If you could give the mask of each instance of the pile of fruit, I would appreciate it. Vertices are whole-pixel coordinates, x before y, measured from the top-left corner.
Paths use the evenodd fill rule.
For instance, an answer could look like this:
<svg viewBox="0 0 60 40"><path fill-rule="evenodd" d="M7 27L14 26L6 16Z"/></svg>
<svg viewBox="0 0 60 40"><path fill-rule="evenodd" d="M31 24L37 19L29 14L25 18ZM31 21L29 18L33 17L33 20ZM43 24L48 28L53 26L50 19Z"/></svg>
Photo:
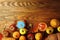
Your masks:
<svg viewBox="0 0 60 40"><path fill-rule="evenodd" d="M27 21L25 20L17 20L13 22L15 23L12 24L3 31L3 33L0 33L0 40L45 40L45 37L46 39L48 35L51 35L55 33L60 32L60 23L58 19L53 19L51 20L49 26L47 23L43 22L39 22L34 24L32 23L27 23ZM52 35L51 37L53 37Z"/></svg>

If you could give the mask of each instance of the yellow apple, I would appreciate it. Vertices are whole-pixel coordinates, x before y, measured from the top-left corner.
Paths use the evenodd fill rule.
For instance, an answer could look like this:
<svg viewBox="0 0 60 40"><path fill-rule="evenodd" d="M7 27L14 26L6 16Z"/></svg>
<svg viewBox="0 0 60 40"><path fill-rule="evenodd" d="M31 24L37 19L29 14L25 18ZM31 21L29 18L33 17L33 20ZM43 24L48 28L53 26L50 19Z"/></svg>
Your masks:
<svg viewBox="0 0 60 40"><path fill-rule="evenodd" d="M19 40L26 40L26 37L24 36L20 36Z"/></svg>
<svg viewBox="0 0 60 40"><path fill-rule="evenodd" d="M42 38L42 34L40 33L36 33L35 35L35 39L37 40L41 40Z"/></svg>
<svg viewBox="0 0 60 40"><path fill-rule="evenodd" d="M60 26L57 28L58 32L60 32Z"/></svg>
<svg viewBox="0 0 60 40"><path fill-rule="evenodd" d="M20 33L16 31L16 32L13 33L13 37L17 39L18 38L20 37Z"/></svg>
<svg viewBox="0 0 60 40"><path fill-rule="evenodd" d="M23 28L20 29L20 34L24 35L25 34L27 33L27 29Z"/></svg>
<svg viewBox="0 0 60 40"><path fill-rule="evenodd" d="M48 34L49 34L53 33L54 29L51 27L47 27L46 32Z"/></svg>
<svg viewBox="0 0 60 40"><path fill-rule="evenodd" d="M59 21L57 19L53 19L50 21L50 25L54 28L57 28L59 25Z"/></svg>

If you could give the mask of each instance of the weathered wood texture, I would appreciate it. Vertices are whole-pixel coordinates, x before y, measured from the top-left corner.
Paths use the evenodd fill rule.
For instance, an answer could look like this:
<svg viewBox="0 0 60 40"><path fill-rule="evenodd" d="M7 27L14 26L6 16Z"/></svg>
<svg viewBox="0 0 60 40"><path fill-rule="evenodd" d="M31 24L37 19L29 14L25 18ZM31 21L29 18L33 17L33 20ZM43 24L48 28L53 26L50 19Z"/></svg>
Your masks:
<svg viewBox="0 0 60 40"><path fill-rule="evenodd" d="M20 19L22 18L22 19L27 19L28 22L36 23L35 22L40 22L40 21L43 21L43 22L49 22L51 18L52 19L52 18L57 18L57 19L60 19L60 1L59 0L32 0L31 2L30 0L22 0L22 1L21 0L18 0L18 1L17 0L0 0L0 20L1 20L1 22L5 22L7 20L8 22L11 22L11 20L14 20L17 19L17 15L19 15L20 16ZM3 23L0 23L1 24L4 25ZM9 21L8 20L9 20ZM6 24L6 23L5 23Z"/></svg>

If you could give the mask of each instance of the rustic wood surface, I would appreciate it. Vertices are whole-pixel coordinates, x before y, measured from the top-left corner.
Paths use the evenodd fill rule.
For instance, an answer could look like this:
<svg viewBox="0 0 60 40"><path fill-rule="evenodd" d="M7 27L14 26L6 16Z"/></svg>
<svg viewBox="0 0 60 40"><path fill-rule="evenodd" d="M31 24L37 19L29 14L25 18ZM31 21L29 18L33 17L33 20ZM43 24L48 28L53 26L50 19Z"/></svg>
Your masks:
<svg viewBox="0 0 60 40"><path fill-rule="evenodd" d="M20 19L25 19L29 22L36 23L34 22L39 22L43 21L44 22L49 23L50 20L54 18L56 18L60 20L60 1L58 0L40 0L42 1L38 0L31 0L33 1L27 0L21 0L23 1L19 0L18 1L16 0L0 0L0 26L1 24L0 28L2 28L0 30L3 30L6 23L7 25L8 23L11 24L12 22L13 21L17 19L18 21L18 16L20 16ZM21 2L21 3L20 4L20 2ZM26 4L26 2L27 2L27 3ZM20 6L19 7L19 5L20 5ZM7 26L8 28L8 25Z"/></svg>

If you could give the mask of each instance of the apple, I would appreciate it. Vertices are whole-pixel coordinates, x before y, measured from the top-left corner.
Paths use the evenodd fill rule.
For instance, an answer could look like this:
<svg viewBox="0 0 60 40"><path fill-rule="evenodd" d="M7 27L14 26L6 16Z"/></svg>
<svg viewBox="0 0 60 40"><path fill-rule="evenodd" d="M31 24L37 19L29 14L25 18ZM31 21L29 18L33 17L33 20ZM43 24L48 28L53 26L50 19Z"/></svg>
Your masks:
<svg viewBox="0 0 60 40"><path fill-rule="evenodd" d="M57 28L59 25L59 20L55 19L53 19L50 21L50 25L54 28Z"/></svg>
<svg viewBox="0 0 60 40"><path fill-rule="evenodd" d="M38 23L35 23L32 28L31 30L33 34L34 33L38 32Z"/></svg>
<svg viewBox="0 0 60 40"><path fill-rule="evenodd" d="M26 40L26 37L24 36L20 36L19 40Z"/></svg>
<svg viewBox="0 0 60 40"><path fill-rule="evenodd" d="M17 29L16 24L16 20L14 20L12 24L11 22L7 28L6 26L6 31L7 29L10 33L16 31L16 27Z"/></svg>
<svg viewBox="0 0 60 40"><path fill-rule="evenodd" d="M47 27L46 32L48 34L52 34L54 30L52 27Z"/></svg>
<svg viewBox="0 0 60 40"><path fill-rule="evenodd" d="M25 28L21 28L20 30L20 34L24 35L25 34L27 33L27 29Z"/></svg>
<svg viewBox="0 0 60 40"><path fill-rule="evenodd" d="M60 32L60 26L57 28L58 32Z"/></svg>
<svg viewBox="0 0 60 40"><path fill-rule="evenodd" d="M3 36L4 35L0 33L0 40L2 40Z"/></svg>
<svg viewBox="0 0 60 40"><path fill-rule="evenodd" d="M28 40L34 40L34 35L30 33L30 34L27 35Z"/></svg>
<svg viewBox="0 0 60 40"><path fill-rule="evenodd" d="M9 31L14 32L16 30L16 26L13 24L9 26Z"/></svg>
<svg viewBox="0 0 60 40"><path fill-rule="evenodd" d="M37 40L41 40L42 38L42 34L40 33L36 33L35 35L35 39Z"/></svg>
<svg viewBox="0 0 60 40"><path fill-rule="evenodd" d="M13 37L17 39L18 38L20 37L20 33L17 31L16 30L13 34Z"/></svg>
<svg viewBox="0 0 60 40"><path fill-rule="evenodd" d="M16 23L17 28L20 28L18 29L23 28L26 26L24 21L17 21L17 25Z"/></svg>
<svg viewBox="0 0 60 40"><path fill-rule="evenodd" d="M9 31L5 30L4 30L2 34L3 34L4 38L5 37L9 36Z"/></svg>
<svg viewBox="0 0 60 40"><path fill-rule="evenodd" d="M38 29L41 31L45 31L47 27L47 24L43 22L42 22L38 24Z"/></svg>

